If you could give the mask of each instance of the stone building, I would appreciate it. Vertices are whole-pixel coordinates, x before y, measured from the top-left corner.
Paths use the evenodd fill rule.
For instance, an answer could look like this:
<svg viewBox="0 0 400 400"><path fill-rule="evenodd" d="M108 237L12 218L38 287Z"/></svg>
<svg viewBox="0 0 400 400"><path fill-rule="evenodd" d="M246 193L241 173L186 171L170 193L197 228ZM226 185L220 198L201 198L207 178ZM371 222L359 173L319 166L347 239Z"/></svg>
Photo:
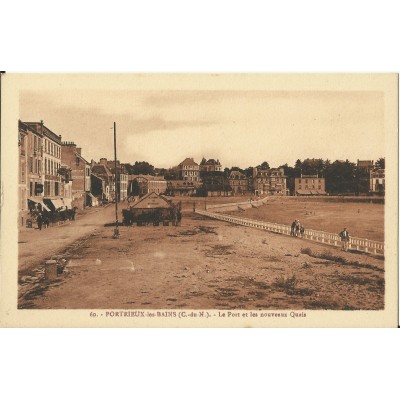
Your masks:
<svg viewBox="0 0 400 400"><path fill-rule="evenodd" d="M193 158L187 158L181 162L176 168L178 175L178 179L181 180L185 180L195 182L199 182L200 180L200 169L199 165L195 162Z"/></svg>
<svg viewBox="0 0 400 400"><path fill-rule="evenodd" d="M103 164L96 164L92 161L91 173L92 193L98 199L103 202L107 202L111 201L115 199L115 188L114 177L110 170Z"/></svg>
<svg viewBox="0 0 400 400"><path fill-rule="evenodd" d="M370 193L373 194L380 195L384 195L385 193L385 169L376 168L370 171Z"/></svg>
<svg viewBox="0 0 400 400"><path fill-rule="evenodd" d="M24 225L27 217L28 207L28 198L30 194L28 191L28 159L29 137L29 127L20 121L19 120L18 133L18 148L19 160L18 183L18 190L19 212L19 225ZM41 193L33 194L34 197L43 195ZM43 184L40 188L43 189Z"/></svg>
<svg viewBox="0 0 400 400"><path fill-rule="evenodd" d="M170 180L168 181L167 182L167 194L171 196L191 196L195 195L200 184L191 181L183 180Z"/></svg>
<svg viewBox="0 0 400 400"><path fill-rule="evenodd" d="M325 186L325 178L322 178L317 175L301 175L302 176L295 178L295 195L326 195Z"/></svg>
<svg viewBox="0 0 400 400"><path fill-rule="evenodd" d="M157 194L165 194L167 191L167 181L162 176L144 175L129 175L128 191L128 195L137 195L142 196L153 192Z"/></svg>
<svg viewBox="0 0 400 400"><path fill-rule="evenodd" d="M91 204L90 197L91 189L91 168L90 163L83 158L82 153L82 149L78 147L74 142L62 142L61 153L61 160L63 165L71 170L72 190L72 206L80 208L83 208Z"/></svg>
<svg viewBox="0 0 400 400"><path fill-rule="evenodd" d="M129 175L127 173L125 165L121 164L119 160L113 161L115 160L109 160L106 158L100 158L98 165L103 165L107 167L109 171L113 174L116 186L116 192L118 197L118 201L124 201L128 196ZM92 165L96 164L92 159Z"/></svg>
<svg viewBox="0 0 400 400"><path fill-rule="evenodd" d="M244 174L239 171L231 171L228 180L229 180L229 184L232 189L233 196L234 195L243 195L249 192L249 179Z"/></svg>
<svg viewBox="0 0 400 400"><path fill-rule="evenodd" d="M203 157L199 167L200 171L200 174L204 172L221 172L223 171L222 166L219 160L211 159L207 160Z"/></svg>
<svg viewBox="0 0 400 400"><path fill-rule="evenodd" d="M62 187L61 176L57 173L61 166L61 136L53 132L41 122L25 122L30 128L36 132L38 136L37 140L32 143L34 153L30 160L29 159L30 170L32 170L31 162L33 158L33 170L40 174L44 172L44 188L43 193L44 197L60 197L64 196ZM36 161L37 165L35 165L35 157Z"/></svg>
<svg viewBox="0 0 400 400"><path fill-rule="evenodd" d="M261 169L253 168L252 181L253 190L255 195L276 195L283 196L288 194L286 183L286 178L287 178L284 174L284 168Z"/></svg>
<svg viewBox="0 0 400 400"><path fill-rule="evenodd" d="M374 164L373 160L359 160L358 158L357 163L357 169L363 170L363 171L368 173L374 168Z"/></svg>

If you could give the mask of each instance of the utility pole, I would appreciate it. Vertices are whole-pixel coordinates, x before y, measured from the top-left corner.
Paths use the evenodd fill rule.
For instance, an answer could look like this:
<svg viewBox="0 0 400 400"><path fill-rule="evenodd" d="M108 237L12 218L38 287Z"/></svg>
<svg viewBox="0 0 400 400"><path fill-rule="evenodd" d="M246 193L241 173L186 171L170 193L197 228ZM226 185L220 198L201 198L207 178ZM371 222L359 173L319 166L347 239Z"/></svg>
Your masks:
<svg viewBox="0 0 400 400"><path fill-rule="evenodd" d="M118 205L117 186L117 157L116 138L116 124L114 121L114 155L115 175L115 204L116 222L116 226L114 230L114 238L118 238L119 237L118 220Z"/></svg>

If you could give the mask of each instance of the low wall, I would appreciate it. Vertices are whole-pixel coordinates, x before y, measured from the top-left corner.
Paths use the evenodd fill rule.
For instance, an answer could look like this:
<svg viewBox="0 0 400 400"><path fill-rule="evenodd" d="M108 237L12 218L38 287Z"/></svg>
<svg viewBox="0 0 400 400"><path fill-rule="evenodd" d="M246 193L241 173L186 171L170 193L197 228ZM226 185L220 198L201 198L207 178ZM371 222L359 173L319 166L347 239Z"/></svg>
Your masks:
<svg viewBox="0 0 400 400"><path fill-rule="evenodd" d="M206 205L206 210L211 210L216 212L225 211L234 211L250 209L250 208L255 207L257 208L262 205L267 204L267 200L266 199L263 199L259 200L249 200L244 202L232 203L218 204L210 205Z"/></svg>
<svg viewBox="0 0 400 400"><path fill-rule="evenodd" d="M199 211L195 212L199 214L211 218L249 227L265 230L276 233L287 235L291 235L291 226L287 225L267 222L232 216L220 213L221 212ZM368 253L379 254L384 254L384 243L361 238L351 237L349 244L349 249L352 249ZM335 233L330 233L309 229L305 229L303 239L319 242L337 247L341 247L341 241L339 235Z"/></svg>

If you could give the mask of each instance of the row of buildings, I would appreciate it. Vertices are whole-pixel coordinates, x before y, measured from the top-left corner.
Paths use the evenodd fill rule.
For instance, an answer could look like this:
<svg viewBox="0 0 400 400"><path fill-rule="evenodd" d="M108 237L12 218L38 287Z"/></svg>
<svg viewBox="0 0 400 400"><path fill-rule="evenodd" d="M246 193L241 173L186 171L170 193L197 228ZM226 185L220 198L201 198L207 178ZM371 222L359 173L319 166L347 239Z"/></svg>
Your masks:
<svg viewBox="0 0 400 400"><path fill-rule="evenodd" d="M51 211L76 207L81 208L88 206L95 206L105 202L125 199L128 195L128 176L123 165L103 158L98 162L88 161L83 157L81 148L71 141L62 141L62 137L54 132L44 125L43 121L37 122L27 122L19 121L18 126L19 176L18 182L20 223L24 224L30 210L35 209L39 203L41 208Z"/></svg>
<svg viewBox="0 0 400 400"><path fill-rule="evenodd" d="M128 174L125 164L101 158L98 162L86 160L82 154L82 149L70 141L62 141L62 137L45 126L43 122L19 122L18 129L19 163L19 208L22 215L38 204L50 209L94 206L108 202L123 200L132 195L144 195L152 192L171 195L229 196L236 195L273 195L284 196L290 194L283 168L254 168L250 177L237 170L230 171L229 176L225 176L220 160L203 158L199 164L192 158L186 158L172 169L173 179L166 179L162 176ZM294 180L294 195L326 195L325 179L316 175L302 175ZM384 193L385 179L385 170L374 167L373 161L358 161L358 168L364 168L369 175L370 193Z"/></svg>

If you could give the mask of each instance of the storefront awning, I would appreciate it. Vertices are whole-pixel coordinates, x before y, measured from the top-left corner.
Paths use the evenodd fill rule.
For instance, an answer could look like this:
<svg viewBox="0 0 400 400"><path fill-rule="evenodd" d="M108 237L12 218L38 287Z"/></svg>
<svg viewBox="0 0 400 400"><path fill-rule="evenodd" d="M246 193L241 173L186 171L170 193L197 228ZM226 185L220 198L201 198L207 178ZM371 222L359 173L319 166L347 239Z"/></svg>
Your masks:
<svg viewBox="0 0 400 400"><path fill-rule="evenodd" d="M40 204L43 210L50 211L50 209L48 208L44 202L38 199L32 198L28 198L28 202L31 202L35 204ZM29 204L28 205L29 207Z"/></svg>
<svg viewBox="0 0 400 400"><path fill-rule="evenodd" d="M66 208L66 207L62 199L60 198L54 199L48 198L44 198L43 201L47 204L49 208L53 211L65 210Z"/></svg>

